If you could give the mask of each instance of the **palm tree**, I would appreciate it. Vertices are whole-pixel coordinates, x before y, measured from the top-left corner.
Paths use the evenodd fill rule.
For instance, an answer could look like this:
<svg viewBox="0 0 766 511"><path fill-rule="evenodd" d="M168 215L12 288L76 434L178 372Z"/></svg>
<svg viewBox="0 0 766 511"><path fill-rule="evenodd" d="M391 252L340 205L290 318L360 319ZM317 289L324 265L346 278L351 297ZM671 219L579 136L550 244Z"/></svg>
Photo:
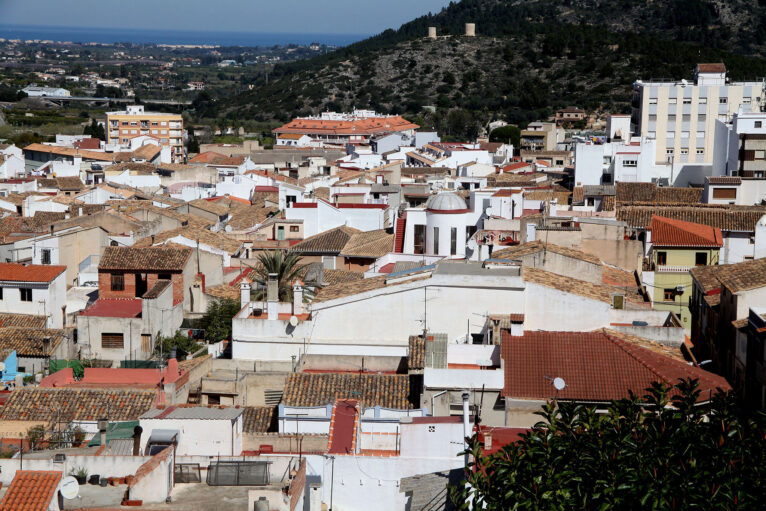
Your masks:
<svg viewBox="0 0 766 511"><path fill-rule="evenodd" d="M252 292L253 299L257 301L266 300L267 287L269 274L277 274L279 300L283 302L291 302L293 297L293 285L296 280L304 281L304 300L308 299L313 294L310 290L319 284L313 281L308 282L304 280L305 276L308 265L301 263L301 256L294 252L285 253L281 251L259 253L257 258L259 263L250 274L256 285Z"/></svg>

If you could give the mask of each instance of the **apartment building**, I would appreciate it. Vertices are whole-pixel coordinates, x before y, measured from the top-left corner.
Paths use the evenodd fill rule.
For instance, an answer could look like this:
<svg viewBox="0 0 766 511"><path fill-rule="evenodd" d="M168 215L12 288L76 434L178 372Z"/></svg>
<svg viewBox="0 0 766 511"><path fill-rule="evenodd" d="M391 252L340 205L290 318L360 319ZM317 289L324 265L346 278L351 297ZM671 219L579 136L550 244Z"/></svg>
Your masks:
<svg viewBox="0 0 766 511"><path fill-rule="evenodd" d="M132 140L138 137L147 137L157 140L161 145L170 147L173 162L178 162L182 160L185 154L183 142L183 117L179 114L174 114L144 111L144 105L128 105L126 111L107 112L107 143L130 147Z"/></svg>
<svg viewBox="0 0 766 511"><path fill-rule="evenodd" d="M692 164L711 165L713 161L715 121L728 122L741 107L745 112L759 112L761 102L766 100L763 93L763 83L755 81L747 82L729 82L724 63L709 64L698 64L695 69L693 82L686 81L640 80L634 83L631 123L634 135L656 140L655 158L657 163L671 163L675 169Z"/></svg>

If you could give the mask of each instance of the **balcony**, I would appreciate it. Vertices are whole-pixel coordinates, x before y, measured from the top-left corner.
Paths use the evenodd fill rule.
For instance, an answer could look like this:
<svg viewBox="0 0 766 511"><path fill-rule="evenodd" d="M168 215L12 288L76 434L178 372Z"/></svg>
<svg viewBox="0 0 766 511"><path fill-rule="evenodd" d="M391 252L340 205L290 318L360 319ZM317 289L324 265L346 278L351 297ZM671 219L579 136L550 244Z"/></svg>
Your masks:
<svg viewBox="0 0 766 511"><path fill-rule="evenodd" d="M648 260L644 260L643 265L643 271L654 271L660 273L688 273L690 269L696 266L672 265L660 265Z"/></svg>

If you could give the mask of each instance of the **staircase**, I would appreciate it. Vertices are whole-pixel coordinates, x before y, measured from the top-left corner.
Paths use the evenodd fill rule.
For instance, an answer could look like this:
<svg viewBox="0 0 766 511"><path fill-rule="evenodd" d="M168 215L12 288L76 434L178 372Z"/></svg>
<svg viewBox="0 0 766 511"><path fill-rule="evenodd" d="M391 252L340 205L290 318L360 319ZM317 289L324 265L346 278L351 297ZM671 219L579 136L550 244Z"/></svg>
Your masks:
<svg viewBox="0 0 766 511"><path fill-rule="evenodd" d="M406 221L406 214L401 217L397 219L396 224L395 242L394 253L403 253L405 233Z"/></svg>

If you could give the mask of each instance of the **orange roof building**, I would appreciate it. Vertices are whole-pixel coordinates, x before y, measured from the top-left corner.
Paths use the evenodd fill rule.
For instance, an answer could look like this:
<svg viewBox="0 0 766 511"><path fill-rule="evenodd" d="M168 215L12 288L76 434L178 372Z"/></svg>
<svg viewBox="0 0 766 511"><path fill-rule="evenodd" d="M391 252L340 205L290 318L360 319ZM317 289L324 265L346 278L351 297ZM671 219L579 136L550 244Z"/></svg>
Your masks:
<svg viewBox="0 0 766 511"><path fill-rule="evenodd" d="M298 135L307 135L315 141L333 145L356 144L368 144L371 137L388 133L401 133L406 132L413 133L419 126L399 116L385 116L365 111L348 114L326 113L319 117L297 118L279 128L273 130L278 139Z"/></svg>
<svg viewBox="0 0 766 511"><path fill-rule="evenodd" d="M18 470L15 474L12 482L0 505L0 511L46 511L50 509L59 509L56 501L55 508L51 506L52 501L57 498L57 490L62 477L62 472L56 471L42 471Z"/></svg>
<svg viewBox="0 0 766 511"><path fill-rule="evenodd" d="M719 248L723 246L723 240L721 230L716 227L653 215L650 226L652 245L659 247L676 247Z"/></svg>

